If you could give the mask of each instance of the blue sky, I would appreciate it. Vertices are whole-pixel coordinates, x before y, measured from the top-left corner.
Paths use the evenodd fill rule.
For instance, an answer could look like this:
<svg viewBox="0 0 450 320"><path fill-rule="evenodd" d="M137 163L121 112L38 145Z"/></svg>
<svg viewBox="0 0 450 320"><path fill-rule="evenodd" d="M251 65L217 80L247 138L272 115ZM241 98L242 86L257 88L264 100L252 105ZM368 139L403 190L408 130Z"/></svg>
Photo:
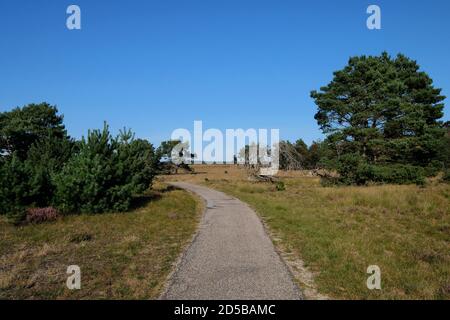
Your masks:
<svg viewBox="0 0 450 320"><path fill-rule="evenodd" d="M114 133L124 126L130 127L141 137L147 138L156 144L169 138L175 128L193 129L193 120L202 120L204 128L280 128L281 138L293 140L301 137L308 143L322 137L314 118L316 108L309 96L310 91L328 83L332 77L332 72L343 67L351 55L378 54L385 50L394 55L401 52L418 61L424 71L428 72L446 96L450 96L450 18L450 2L446 0L422 1L373 1L351 0L342 1L216 0L116 0L112 1L88 0L0 0L0 111L34 102L45 101L56 105L65 117L66 126L71 136L80 137L90 128L100 128L106 119ZM378 4L382 11L382 30L372 32L366 28L366 10L369 4ZM66 27L66 8L71 4L80 5L82 12L82 30L69 31ZM445 120L449 120L450 108L446 105Z"/></svg>

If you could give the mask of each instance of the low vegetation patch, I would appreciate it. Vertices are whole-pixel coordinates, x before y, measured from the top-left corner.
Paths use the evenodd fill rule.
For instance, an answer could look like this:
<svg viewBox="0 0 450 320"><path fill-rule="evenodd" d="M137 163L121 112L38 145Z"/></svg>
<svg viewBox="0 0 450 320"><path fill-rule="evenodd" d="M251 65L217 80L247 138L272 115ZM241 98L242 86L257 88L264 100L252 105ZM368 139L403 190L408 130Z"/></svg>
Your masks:
<svg viewBox="0 0 450 320"><path fill-rule="evenodd" d="M54 221L60 216L60 214L57 209L56 209L52 207L49 207L45 208L31 208L27 209L26 220L27 223L34 223L36 224L45 222Z"/></svg>
<svg viewBox="0 0 450 320"><path fill-rule="evenodd" d="M7 222L6 218L0 216L0 299L148 299L157 298L173 265L186 243L190 240L198 222L201 204L189 194L181 190L167 190L162 186L157 186L157 190L147 195L150 200L129 213L107 213L100 215L85 214L64 216L52 222L14 226ZM70 290L66 288L67 270L68 265L78 265L81 269L81 290ZM176 211L176 220L171 216Z"/></svg>

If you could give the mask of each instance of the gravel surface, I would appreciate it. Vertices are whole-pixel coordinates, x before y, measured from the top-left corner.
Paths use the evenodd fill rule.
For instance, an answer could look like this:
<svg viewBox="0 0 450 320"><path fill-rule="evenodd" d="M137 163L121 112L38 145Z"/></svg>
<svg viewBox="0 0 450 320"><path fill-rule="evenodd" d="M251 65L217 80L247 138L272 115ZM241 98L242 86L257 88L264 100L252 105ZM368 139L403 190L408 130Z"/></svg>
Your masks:
<svg viewBox="0 0 450 320"><path fill-rule="evenodd" d="M194 240L187 249L169 282L166 292L162 295L162 299L264 299L284 299L289 300L302 298L300 291L293 281L292 277L284 263L276 252L273 245L256 213L248 206L242 202L223 193L202 186L181 182L171 184L195 193L205 200L207 204L205 213L202 219L198 233Z"/></svg>

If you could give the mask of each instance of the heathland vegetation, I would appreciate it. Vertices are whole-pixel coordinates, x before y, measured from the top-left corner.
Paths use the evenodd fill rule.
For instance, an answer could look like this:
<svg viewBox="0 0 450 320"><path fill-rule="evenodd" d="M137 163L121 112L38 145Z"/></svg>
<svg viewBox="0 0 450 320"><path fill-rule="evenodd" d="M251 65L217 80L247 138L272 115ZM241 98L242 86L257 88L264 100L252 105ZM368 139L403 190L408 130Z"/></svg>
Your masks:
<svg viewBox="0 0 450 320"><path fill-rule="evenodd" d="M153 146L146 140L136 139L130 130L125 129L116 137L112 137L106 124L102 130L92 130L88 132L87 137L77 141L68 136L61 116L55 107L44 103L37 105L33 104L0 114L0 147L1 151L0 164L1 179L0 196L0 210L18 224L22 222L27 214L33 214L32 208L55 207L62 213L97 213L128 210L132 204L133 196L140 194L148 189L153 179L157 160Z"/></svg>
<svg viewBox="0 0 450 320"><path fill-rule="evenodd" d="M51 222L39 224L32 223L15 226L0 216L0 299L158 299L176 260L196 230L202 208L202 204L186 192L155 183L152 191L147 191L136 200L128 213L79 214L65 215ZM69 290L66 286L68 265L78 265L81 270L81 290Z"/></svg>
<svg viewBox="0 0 450 320"><path fill-rule="evenodd" d="M163 152L159 147L156 151L148 141L135 138L131 131L125 129L116 137L112 137L106 124L102 130L90 130L86 138L75 140L67 135L62 116L58 114L57 108L44 103L30 105L0 114L0 298L124 298L145 299L158 297L172 268L173 263L195 230L201 209L201 203L184 191L171 189L166 186L153 184L154 175L159 169L158 160ZM66 270L69 265L78 265L82 271L82 290L69 291L65 286Z"/></svg>
<svg viewBox="0 0 450 320"><path fill-rule="evenodd" d="M393 59L386 52L379 56L368 56L352 57L345 68L335 72L332 82L310 93L318 108L315 119L327 138L322 142L315 142L309 147L300 139L293 144L288 141L280 142L280 169L327 169L321 174L323 183L364 185L373 183L424 184L425 178L435 176L443 172L443 180L449 179L450 146L449 125L439 120L443 117L444 97L428 75L420 69L418 64L401 54ZM18 223L24 219L29 208L56 207L61 213L98 213L114 211L126 211L131 207L133 196L148 190L160 166L161 157L169 155L177 142L163 142L156 152L151 142L136 138L130 130L125 129L116 137L112 137L105 123L103 130L90 130L85 138L77 141L68 136L61 116L55 107L44 103L37 105L33 104L0 114L0 212L8 215Z"/></svg>
<svg viewBox="0 0 450 320"><path fill-rule="evenodd" d="M165 141L157 149L147 140L136 138L130 129L123 129L113 138L106 123L102 130L90 130L80 141L70 137L56 107L45 103L33 104L0 113L0 279L0 297L83 298L101 297L118 298L156 297L178 254L195 229L201 207L197 200L185 192L168 188L161 181L183 179L206 184L240 198L254 207L266 222L280 250L297 259L301 259L315 275L315 282L320 292L339 298L448 298L450 294L449 218L450 176L450 124L442 122L444 97L417 63L402 55L392 58L384 53L379 56L352 57L345 69L335 72L331 83L310 94L317 106L316 120L326 137L308 147L302 140L279 142L281 173L271 183L248 180L249 171L237 166L189 166L188 162L174 166L160 159L169 157L178 141ZM66 265L77 264L85 270L83 284L89 291L70 292L62 286ZM370 291L365 287L366 267L371 264L379 264L383 275L383 291ZM312 284L299 277L303 287ZM181 167L187 173L173 175Z"/></svg>
<svg viewBox="0 0 450 320"><path fill-rule="evenodd" d="M203 184L214 189L220 190L249 204L260 216L265 223L276 246L292 269L307 298L316 299L318 294L310 294L314 289L330 298L349 299L450 299L450 185L434 179L428 181L425 186L410 185L322 186L319 177L312 175L310 170L281 171L276 178L277 183L256 182L248 179L248 172L244 167L229 165L193 165L196 174L189 173L157 177L164 182L177 180ZM377 265L381 268L382 290L368 290L366 285L368 265Z"/></svg>

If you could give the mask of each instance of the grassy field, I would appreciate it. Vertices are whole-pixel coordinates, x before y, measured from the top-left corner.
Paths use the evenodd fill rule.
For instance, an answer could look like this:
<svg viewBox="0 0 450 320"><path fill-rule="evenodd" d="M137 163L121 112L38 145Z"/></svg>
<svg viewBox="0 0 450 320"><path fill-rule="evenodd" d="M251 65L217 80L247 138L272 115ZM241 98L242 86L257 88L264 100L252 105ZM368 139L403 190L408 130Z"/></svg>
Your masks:
<svg viewBox="0 0 450 320"><path fill-rule="evenodd" d="M205 184L237 197L251 205L262 217L269 229L277 247L286 254L301 259L314 276L315 285L319 292L332 298L353 299L450 299L450 185L431 183L425 187L410 186L324 187L320 186L318 178L309 176L301 172L281 173L280 178L286 185L286 191L277 191L274 184L248 181L245 170L230 166L194 166L196 173L162 177L161 180L182 180ZM382 290L368 290L366 286L367 275L366 270L369 265L377 265L381 268ZM305 287L301 276L298 281Z"/></svg>
<svg viewBox="0 0 450 320"><path fill-rule="evenodd" d="M184 191L168 189L161 186L142 199L134 211L127 213L116 213L97 215L77 215L64 217L53 223L15 227L7 223L4 218L0 217L0 299L6 299L142 299L157 298L163 287L166 279L184 246L191 238L196 228L202 207L200 202ZM81 269L81 290L68 290L65 285L67 277L66 271L68 265L78 265Z"/></svg>

